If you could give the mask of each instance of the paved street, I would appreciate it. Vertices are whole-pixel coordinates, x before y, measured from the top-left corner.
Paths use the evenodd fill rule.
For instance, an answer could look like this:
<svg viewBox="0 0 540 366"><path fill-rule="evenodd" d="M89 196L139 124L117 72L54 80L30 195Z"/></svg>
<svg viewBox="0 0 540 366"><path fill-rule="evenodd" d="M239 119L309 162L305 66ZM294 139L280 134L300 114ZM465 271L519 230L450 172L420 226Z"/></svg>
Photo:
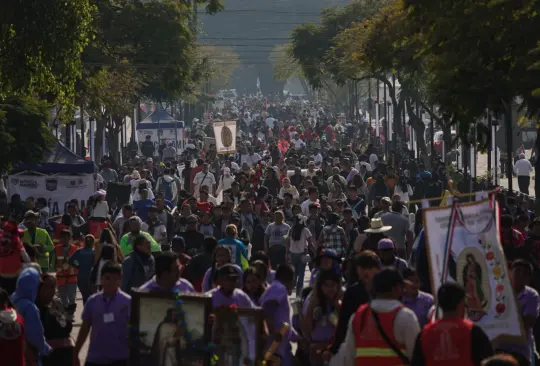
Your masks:
<svg viewBox="0 0 540 366"><path fill-rule="evenodd" d="M77 311L75 317L75 322L73 330L73 336L76 340L81 324L82 307L82 298L78 292L77 303L78 304ZM487 170L487 154L479 154L477 162L477 175L483 175ZM88 348L88 343L87 341L81 352L80 357L81 361L85 360ZM311 274L309 270L310 269L306 269L305 284L306 288L309 284L310 276ZM505 179L500 179L500 184L505 187L508 187L508 179L504 178ZM534 179L531 179L530 194L534 196ZM517 190L517 178L513 177L513 183L514 189ZM527 152L527 156L529 156L531 152Z"/></svg>
<svg viewBox="0 0 540 366"><path fill-rule="evenodd" d="M488 163L487 154L479 154L477 160L477 176L485 174L488 168ZM529 195L534 196L535 183L534 180L534 172L531 177L531 181L529 189ZM508 189L508 178L499 179L499 184L504 187ZM512 180L513 190L518 191L517 177L513 177ZM528 158L530 155L530 150L525 153Z"/></svg>

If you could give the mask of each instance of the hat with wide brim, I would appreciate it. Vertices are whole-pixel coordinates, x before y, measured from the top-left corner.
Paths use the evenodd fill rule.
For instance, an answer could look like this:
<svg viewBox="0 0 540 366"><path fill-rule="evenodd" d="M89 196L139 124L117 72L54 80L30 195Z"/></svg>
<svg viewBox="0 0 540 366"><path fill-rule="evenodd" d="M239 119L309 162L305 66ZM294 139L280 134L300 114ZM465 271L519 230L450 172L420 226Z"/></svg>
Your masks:
<svg viewBox="0 0 540 366"><path fill-rule="evenodd" d="M373 218L370 223L370 228L365 230L364 231L364 232L369 233L380 233L388 231L392 229L392 226L385 226L380 218Z"/></svg>

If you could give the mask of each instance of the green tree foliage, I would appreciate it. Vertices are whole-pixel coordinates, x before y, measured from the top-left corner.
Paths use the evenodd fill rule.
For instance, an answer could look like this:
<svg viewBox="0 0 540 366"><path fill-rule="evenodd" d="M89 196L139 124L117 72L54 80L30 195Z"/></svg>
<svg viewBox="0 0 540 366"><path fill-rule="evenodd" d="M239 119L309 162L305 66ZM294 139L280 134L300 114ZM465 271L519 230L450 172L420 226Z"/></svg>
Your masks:
<svg viewBox="0 0 540 366"><path fill-rule="evenodd" d="M209 86L209 92L212 93L222 89L228 89L232 88L232 77L235 70L239 67L240 63L237 53L229 47L221 46L208 45L199 45L197 49L197 59L201 66L201 69L205 80L200 80L199 86L203 86L208 80Z"/></svg>
<svg viewBox="0 0 540 366"><path fill-rule="evenodd" d="M356 22L359 22L376 14L381 7L388 3L388 0L356 0L345 7L336 7L325 9L322 11L320 24L310 23L303 24L295 28L291 36L292 46L292 54L294 58L301 66L304 74L311 85L315 88L321 88L323 85L323 75L329 75L335 80L340 83L344 83L343 74L336 62L335 56L340 54L332 51L336 46L336 36Z"/></svg>
<svg viewBox="0 0 540 366"><path fill-rule="evenodd" d="M6 172L16 163L22 162L31 164L39 162L45 152L49 151L54 145L55 139L47 125L51 106L43 102L37 101L29 97L11 96L13 97L0 98L0 142L0 172Z"/></svg>
<svg viewBox="0 0 540 366"><path fill-rule="evenodd" d="M528 106L528 114L536 114L538 109L538 101L532 98L532 91L537 87L538 71L529 71L528 67L532 62L532 57L529 53L538 40L540 0L512 1L490 0L471 1L463 0L447 0L439 1L419 0L405 2L403 6L407 13L407 22L422 40L416 57L422 57L428 78L427 90L431 100L439 105L442 112L454 116L459 123L461 132L468 131L470 123L485 113L486 108L499 112L507 112L512 100L518 96L523 98L523 106Z"/></svg>
<svg viewBox="0 0 540 366"><path fill-rule="evenodd" d="M193 92L197 86L203 74L204 66L197 57L194 34L189 26L193 7L192 2L165 1L127 2L93 0L97 9L94 19L94 33L93 42L84 50L84 75L79 84L79 102L96 121L96 152L100 151L103 129L107 128L110 140L117 139L125 115L130 113L139 100L166 102L177 100ZM214 12L222 9L221 2L217 0L199 1L197 5L206 5L207 11Z"/></svg>
<svg viewBox="0 0 540 366"><path fill-rule="evenodd" d="M0 172L7 172L12 165L20 162L29 163L38 162L54 143L54 138L47 126L53 104L60 105L60 118L71 115L74 108L75 85L82 68L81 53L88 43L93 7L88 0L56 0L44 1L30 0L26 1L4 0L0 7L0 139Z"/></svg>
<svg viewBox="0 0 540 366"><path fill-rule="evenodd" d="M1 5L0 18L0 95L22 95L31 94L35 97L64 104L68 109L73 100L75 83L81 72L81 51L87 46L92 15L92 7L87 0L56 0L44 1L30 0L26 1L4 0Z"/></svg>
<svg viewBox="0 0 540 366"><path fill-rule="evenodd" d="M338 69L343 79L348 78L375 79L386 85L393 107L395 127L398 138L405 135L402 117L404 109L409 117L409 123L415 129L419 147L422 152L426 153L426 144L424 140L424 123L417 113L417 105L434 115L427 101L424 85L425 76L422 59L416 57L419 39L407 23L407 16L400 2L396 1L388 4L371 17L355 23L335 37L336 46L332 49L332 57L338 65ZM391 80L392 76L396 78L400 85L398 91Z"/></svg>

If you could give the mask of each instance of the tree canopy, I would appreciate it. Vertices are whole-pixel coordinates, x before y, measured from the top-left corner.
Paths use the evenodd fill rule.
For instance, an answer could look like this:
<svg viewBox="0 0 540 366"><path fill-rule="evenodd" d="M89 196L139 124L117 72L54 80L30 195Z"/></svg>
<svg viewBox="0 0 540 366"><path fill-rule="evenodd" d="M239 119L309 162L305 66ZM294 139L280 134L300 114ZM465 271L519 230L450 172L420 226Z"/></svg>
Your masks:
<svg viewBox="0 0 540 366"><path fill-rule="evenodd" d="M50 110L47 104L37 101L29 97L21 97L16 96L0 99L0 142L0 171L5 172L9 170L13 164L21 162L30 164L39 162L45 152L49 151L54 145L54 137L46 123L50 114Z"/></svg>
<svg viewBox="0 0 540 366"><path fill-rule="evenodd" d="M197 56L198 62L202 65L201 70L203 74L204 78L208 80L210 88L209 92L213 93L222 89L230 89L233 74L240 64L239 58L237 53L229 47L204 44L197 47ZM198 85L202 85L207 80L200 80Z"/></svg>
<svg viewBox="0 0 540 366"><path fill-rule="evenodd" d="M76 0L26 1L4 0L0 14L0 96L33 94L35 98L68 105L73 102L76 80L81 76L81 53L88 43L93 8L88 0Z"/></svg>

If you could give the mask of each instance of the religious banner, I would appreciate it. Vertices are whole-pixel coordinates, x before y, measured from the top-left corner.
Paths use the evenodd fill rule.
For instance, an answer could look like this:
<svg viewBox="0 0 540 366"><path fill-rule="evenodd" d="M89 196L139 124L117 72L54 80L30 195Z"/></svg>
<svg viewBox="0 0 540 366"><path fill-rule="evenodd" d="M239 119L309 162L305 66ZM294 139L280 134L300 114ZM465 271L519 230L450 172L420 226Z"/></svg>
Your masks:
<svg viewBox="0 0 540 366"><path fill-rule="evenodd" d="M22 200L32 196L35 200L41 197L45 199L50 210L50 217L66 213L66 205L72 200L77 200L81 211L84 209L87 201L96 191L96 186L93 174L70 176L59 175L51 176L46 176L26 175L20 174L8 176L8 183L7 188L9 197L15 194L19 194Z"/></svg>
<svg viewBox="0 0 540 366"><path fill-rule="evenodd" d="M236 153L236 121L217 121L213 123L215 139L217 154L232 154Z"/></svg>
<svg viewBox="0 0 540 366"><path fill-rule="evenodd" d="M425 236L426 246L430 269L431 281L434 294L443 282L456 281L463 285L467 293L466 304L467 317L481 327L493 343L525 343L525 335L516 301L509 277L506 261L499 240L499 230L498 209L495 201L483 200L474 203L437 208L432 208L424 210Z"/></svg>

